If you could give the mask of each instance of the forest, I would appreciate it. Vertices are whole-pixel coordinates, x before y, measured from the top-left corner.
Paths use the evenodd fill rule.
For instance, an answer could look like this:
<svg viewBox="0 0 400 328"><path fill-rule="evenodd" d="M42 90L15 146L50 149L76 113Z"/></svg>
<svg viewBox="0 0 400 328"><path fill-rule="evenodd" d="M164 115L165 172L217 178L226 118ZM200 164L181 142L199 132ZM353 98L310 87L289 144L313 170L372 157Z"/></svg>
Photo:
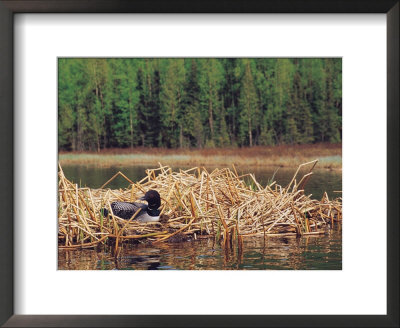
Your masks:
<svg viewBox="0 0 400 328"><path fill-rule="evenodd" d="M59 151L99 151L106 148L150 147L183 148L250 147L259 145L310 144L322 142L339 143L342 137L342 58L58 58L58 139Z"/></svg>

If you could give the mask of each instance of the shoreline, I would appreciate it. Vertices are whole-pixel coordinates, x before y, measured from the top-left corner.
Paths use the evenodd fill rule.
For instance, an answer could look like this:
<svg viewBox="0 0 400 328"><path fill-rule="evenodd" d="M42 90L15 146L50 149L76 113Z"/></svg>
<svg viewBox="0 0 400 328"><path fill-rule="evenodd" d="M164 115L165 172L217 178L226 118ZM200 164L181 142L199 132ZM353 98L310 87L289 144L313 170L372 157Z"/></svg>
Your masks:
<svg viewBox="0 0 400 328"><path fill-rule="evenodd" d="M107 149L100 152L60 152L58 160L61 165L80 165L105 167L118 166L147 165L158 165L158 161L164 165L177 166L212 166L217 165L232 166L232 164L239 166L264 167L285 167L290 168L297 167L301 164L317 159L320 159L316 168L322 168L332 170L342 170L342 151L341 144L317 144L315 145L279 146L263 147L241 148L195 149L175 149L153 148L113 149Z"/></svg>

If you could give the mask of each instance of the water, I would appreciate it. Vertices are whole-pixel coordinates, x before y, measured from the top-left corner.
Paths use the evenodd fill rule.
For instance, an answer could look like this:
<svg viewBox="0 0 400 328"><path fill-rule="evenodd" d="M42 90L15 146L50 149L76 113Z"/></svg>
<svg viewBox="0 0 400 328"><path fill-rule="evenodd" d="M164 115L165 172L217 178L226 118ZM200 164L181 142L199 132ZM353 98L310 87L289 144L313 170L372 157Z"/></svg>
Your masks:
<svg viewBox="0 0 400 328"><path fill-rule="evenodd" d="M239 252L236 246L226 251L211 238L177 243L162 243L155 245L143 243L132 245L124 245L119 258L115 259L111 254L110 248L102 246L95 250L59 250L58 267L62 270L109 270L113 269L144 270L232 270L249 270L256 269L269 270L284 269L305 270L342 270L342 235L340 227L333 227L327 234L319 236L293 237L267 237L266 239L258 237L245 237L243 251ZM145 177L145 166L125 167L113 167L107 168L79 166L64 166L63 170L67 178L83 186L94 188L99 188L118 171L122 172L133 181L137 181ZM312 194L313 198L320 199L326 190L329 197L336 197L341 194L333 193L342 189L341 171L315 170L305 189L307 194ZM276 170L271 168L242 168L237 168L239 174L254 173L258 182L264 186L270 181ZM281 169L276 172L274 179L278 184L285 186L290 182L296 169ZM113 189L129 187L129 183L123 177L119 177L106 186Z"/></svg>
<svg viewBox="0 0 400 328"><path fill-rule="evenodd" d="M299 238L293 237L267 237L266 239L258 237L247 237L244 242L243 253L239 253L237 247L226 251L214 242L212 238L178 243L166 243L155 246L147 244L139 245L124 245L120 258L116 259L111 255L109 247L105 251L93 250L69 251L59 250L59 269L66 270L109 270L113 269L144 270L250 270L258 269L269 270L293 269L298 270L340 270L342 266L342 252L341 229L332 229L325 235L317 237L309 236Z"/></svg>
<svg viewBox="0 0 400 328"><path fill-rule="evenodd" d="M155 167L138 165L127 167L98 167L78 165L72 166L63 166L64 174L69 180L79 184L81 186L85 186L93 188L99 188L116 173L120 171L133 181L139 181L146 176L145 170L149 168L157 168ZM341 171L332 171L324 169L315 169L313 175L306 185L305 191L307 195L312 194L312 198L320 199L326 190L330 198L336 198L339 194L333 191L342 191L342 178ZM238 174L254 173L257 181L265 187L272 179L282 186L286 186L292 178L297 168L280 168L275 174L276 168L264 167L263 168L257 167L252 168L244 167L237 167ZM105 187L113 189L125 188L129 186L129 182L119 175ZM210 166L207 169L210 173L215 167ZM182 169L187 169L191 167L179 167ZM178 170L179 168L172 167L173 170Z"/></svg>

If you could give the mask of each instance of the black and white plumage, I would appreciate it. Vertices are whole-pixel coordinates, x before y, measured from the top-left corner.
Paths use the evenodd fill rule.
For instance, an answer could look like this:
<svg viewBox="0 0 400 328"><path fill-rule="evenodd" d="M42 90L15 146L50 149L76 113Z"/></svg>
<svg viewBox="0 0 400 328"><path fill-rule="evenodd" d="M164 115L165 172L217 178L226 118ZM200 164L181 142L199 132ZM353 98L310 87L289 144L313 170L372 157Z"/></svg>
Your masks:
<svg viewBox="0 0 400 328"><path fill-rule="evenodd" d="M159 221L160 215L160 210L157 209L161 206L161 201L160 196L158 192L154 190L151 190L146 193L144 197L140 198L140 200L144 200L148 202L148 205L142 203L132 202L115 202L111 203L111 208L114 215L126 220L128 220L138 211L140 211L136 216L134 220L141 222L155 222ZM108 215L108 210L103 208L103 213L106 218Z"/></svg>

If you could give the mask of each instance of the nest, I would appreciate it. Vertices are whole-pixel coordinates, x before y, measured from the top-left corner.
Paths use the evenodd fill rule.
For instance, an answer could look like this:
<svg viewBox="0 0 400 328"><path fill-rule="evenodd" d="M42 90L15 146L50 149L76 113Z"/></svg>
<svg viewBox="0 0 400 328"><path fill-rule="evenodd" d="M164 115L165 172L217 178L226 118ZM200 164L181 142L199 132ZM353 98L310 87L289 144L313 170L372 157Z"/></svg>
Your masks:
<svg viewBox="0 0 400 328"><path fill-rule="evenodd" d="M93 247L100 244L112 244L117 248L122 242L145 241L154 243L211 237L215 238L226 246L232 245L235 240L240 248L244 237L253 236L295 236L319 234L325 233L329 224L342 223L342 204L341 197L330 200L326 192L320 201L304 194L304 187L312 175L312 171L317 163L317 160L307 163L301 164L296 171L290 183L284 188L273 181L263 188L253 174L238 175L235 167L219 169L208 172L205 168L195 167L174 173L170 167L159 164L159 168L146 170L146 176L140 182L133 182L120 171L98 189L82 188L68 180L59 165L59 196L58 219L59 228L58 235L60 248L78 248ZM135 221L135 215L129 220L124 220L112 214L107 218L102 216L101 208L107 208L112 213L110 204L115 201L135 201L152 188L160 193L162 201L160 222L142 223ZM130 188L113 190L104 187L119 174L130 182ZM305 175L298 174L305 170Z"/></svg>

